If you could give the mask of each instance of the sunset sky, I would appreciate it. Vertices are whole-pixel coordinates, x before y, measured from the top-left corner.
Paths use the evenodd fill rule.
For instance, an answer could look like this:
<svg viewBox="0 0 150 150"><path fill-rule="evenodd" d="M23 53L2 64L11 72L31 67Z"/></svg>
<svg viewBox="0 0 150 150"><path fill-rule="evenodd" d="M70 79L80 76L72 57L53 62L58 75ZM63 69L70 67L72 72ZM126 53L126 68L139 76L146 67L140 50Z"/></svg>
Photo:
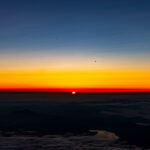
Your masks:
<svg viewBox="0 0 150 150"><path fill-rule="evenodd" d="M149 8L150 4L149 0L135 0L56 0L1 0L0 3L0 90L49 91L70 91L75 90L79 92L128 91L150 91L150 10Z"/></svg>

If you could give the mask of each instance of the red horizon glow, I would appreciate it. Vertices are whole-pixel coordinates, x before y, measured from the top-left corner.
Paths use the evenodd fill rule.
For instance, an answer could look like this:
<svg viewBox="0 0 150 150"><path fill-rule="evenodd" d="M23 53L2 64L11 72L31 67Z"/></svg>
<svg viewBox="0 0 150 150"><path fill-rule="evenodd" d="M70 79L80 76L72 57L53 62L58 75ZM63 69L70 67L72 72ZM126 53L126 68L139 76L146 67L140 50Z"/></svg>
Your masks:
<svg viewBox="0 0 150 150"><path fill-rule="evenodd" d="M66 92L70 92L75 91L79 93L117 93L124 92L122 93L129 92L150 92L150 89L138 88L80 88L76 89L70 88L7 88L3 89L5 88L0 88L0 92L61 92L59 93L63 92L61 93Z"/></svg>

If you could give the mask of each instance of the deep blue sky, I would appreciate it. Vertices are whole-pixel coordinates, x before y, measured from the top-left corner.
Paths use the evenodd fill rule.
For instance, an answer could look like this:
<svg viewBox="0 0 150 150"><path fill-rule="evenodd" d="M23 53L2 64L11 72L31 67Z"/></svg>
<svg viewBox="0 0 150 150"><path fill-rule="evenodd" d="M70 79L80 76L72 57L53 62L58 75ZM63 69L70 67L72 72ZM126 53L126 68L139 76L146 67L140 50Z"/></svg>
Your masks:
<svg viewBox="0 0 150 150"><path fill-rule="evenodd" d="M150 51L150 0L0 0L0 52L9 51L18 51L22 52L31 51L42 51L40 52L49 51L68 51L85 52L90 51L96 53L106 52L119 53L146 53Z"/></svg>

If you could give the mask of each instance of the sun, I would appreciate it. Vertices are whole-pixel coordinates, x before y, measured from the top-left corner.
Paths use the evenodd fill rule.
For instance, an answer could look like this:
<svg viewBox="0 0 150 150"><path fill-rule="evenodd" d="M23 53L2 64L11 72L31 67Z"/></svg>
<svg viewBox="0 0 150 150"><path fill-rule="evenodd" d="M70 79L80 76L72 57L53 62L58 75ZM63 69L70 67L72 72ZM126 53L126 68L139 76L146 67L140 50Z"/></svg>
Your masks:
<svg viewBox="0 0 150 150"><path fill-rule="evenodd" d="M72 91L72 94L75 95L77 93L74 91Z"/></svg>

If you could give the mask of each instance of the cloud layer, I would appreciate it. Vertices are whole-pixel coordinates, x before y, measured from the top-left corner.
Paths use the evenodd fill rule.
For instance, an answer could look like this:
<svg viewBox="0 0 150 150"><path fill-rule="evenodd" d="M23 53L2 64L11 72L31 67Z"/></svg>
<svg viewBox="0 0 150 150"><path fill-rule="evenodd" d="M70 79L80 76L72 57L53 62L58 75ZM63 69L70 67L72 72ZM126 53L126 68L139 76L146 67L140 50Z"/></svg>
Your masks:
<svg viewBox="0 0 150 150"><path fill-rule="evenodd" d="M41 137L33 136L18 136L14 135L10 137L5 137L1 136L0 139L0 149L3 150L126 150L131 149L136 150L140 150L140 148L132 146L132 147L124 143L120 143L116 141L120 138L118 136L113 133L105 131L99 130L93 130L90 132L97 132L97 134L92 136L82 135L78 136L70 135L49 135Z"/></svg>

